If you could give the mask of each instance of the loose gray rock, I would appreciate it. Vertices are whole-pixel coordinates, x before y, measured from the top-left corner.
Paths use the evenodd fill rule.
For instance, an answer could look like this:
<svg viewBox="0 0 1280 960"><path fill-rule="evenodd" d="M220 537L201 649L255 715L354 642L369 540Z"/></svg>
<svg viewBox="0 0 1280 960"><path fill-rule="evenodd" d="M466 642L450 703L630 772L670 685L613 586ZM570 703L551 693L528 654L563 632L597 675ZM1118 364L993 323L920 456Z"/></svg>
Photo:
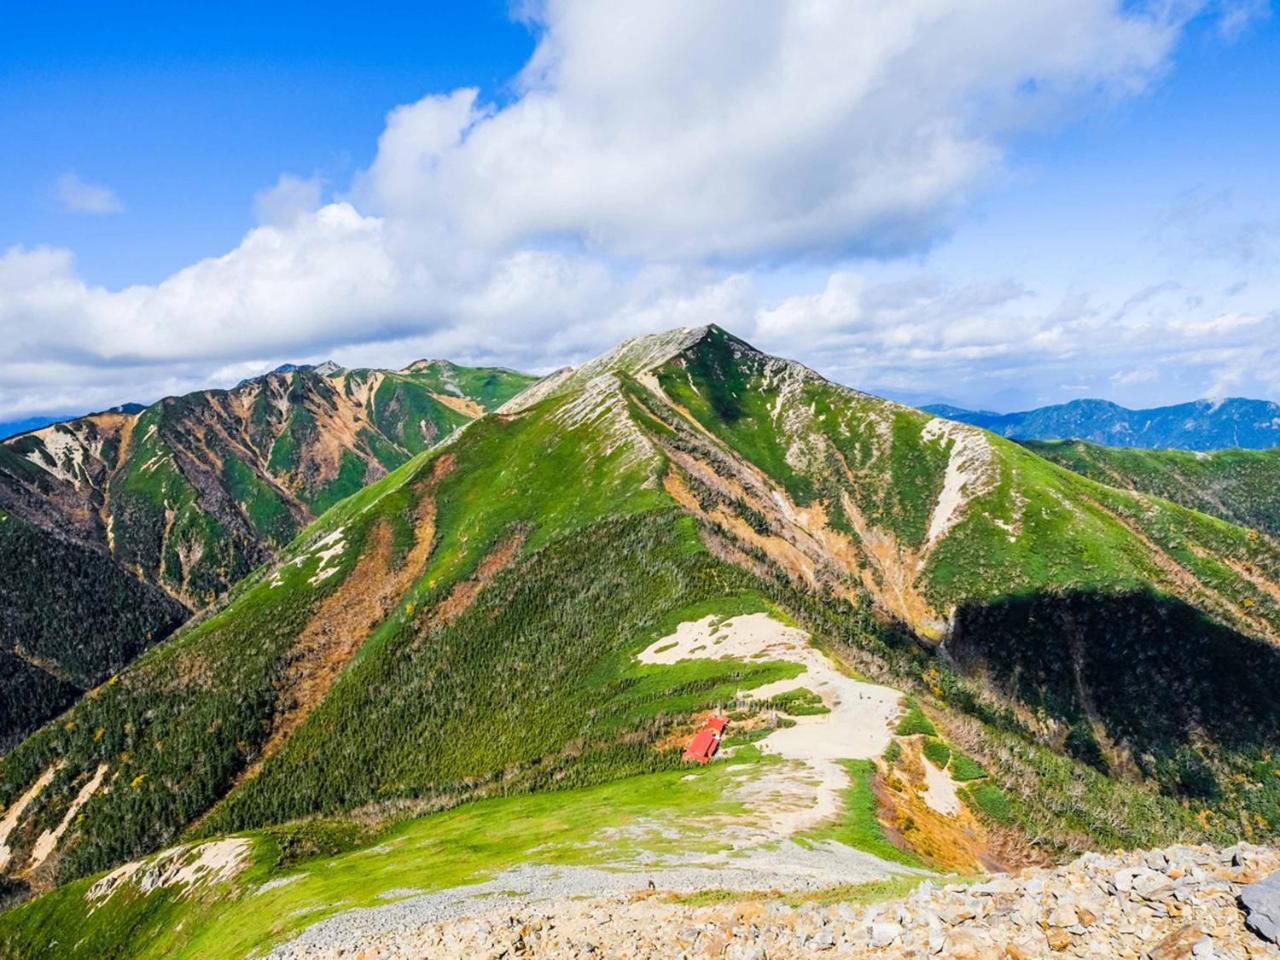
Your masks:
<svg viewBox="0 0 1280 960"><path fill-rule="evenodd" d="M1006 957L1099 960L1280 960L1280 946L1260 940L1257 933L1280 926L1280 873L1259 884L1256 879L1280 868L1280 850L1240 843L1227 852L1208 846L1181 845L1162 850L1087 855L1070 864L993 877L977 885L924 883L903 900L869 904L788 902L765 893L699 907L676 902L668 889L647 890L647 873L630 888L603 889L587 899L574 898L580 888L562 868L528 867L523 877L529 894L496 896L489 886L447 903L438 895L337 914L271 952L264 960L597 960L811 960L824 956L849 960L940 960ZM659 885L679 878L679 874L656 872ZM607 878L592 872L587 876L601 888ZM1249 930L1240 906L1251 909Z"/></svg>
<svg viewBox="0 0 1280 960"><path fill-rule="evenodd" d="M1274 943L1280 943L1280 872L1276 872L1260 881L1247 885L1241 890L1239 898L1246 915L1246 926L1264 940Z"/></svg>

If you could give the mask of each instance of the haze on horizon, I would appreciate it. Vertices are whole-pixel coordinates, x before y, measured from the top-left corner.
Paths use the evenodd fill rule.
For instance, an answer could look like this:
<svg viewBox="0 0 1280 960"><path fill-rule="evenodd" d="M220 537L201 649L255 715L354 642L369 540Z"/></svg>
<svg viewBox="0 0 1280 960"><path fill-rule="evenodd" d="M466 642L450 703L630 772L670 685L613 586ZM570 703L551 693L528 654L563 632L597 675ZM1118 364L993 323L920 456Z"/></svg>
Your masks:
<svg viewBox="0 0 1280 960"><path fill-rule="evenodd" d="M278 4L253 16L142 3L126 14L81 2L8 7L0 16L0 124L8 144L0 169L0 420L83 411L236 381L289 361L399 367L423 355L542 371L581 360L632 334L713 321L771 352L800 359L834 380L901 399L1011 411L1088 396L1140 407L1233 394L1280 400L1280 199L1273 162L1280 139L1280 33L1269 3L1252 0L828 3L733 4L532 2L371 5L355 21L344 6Z"/></svg>

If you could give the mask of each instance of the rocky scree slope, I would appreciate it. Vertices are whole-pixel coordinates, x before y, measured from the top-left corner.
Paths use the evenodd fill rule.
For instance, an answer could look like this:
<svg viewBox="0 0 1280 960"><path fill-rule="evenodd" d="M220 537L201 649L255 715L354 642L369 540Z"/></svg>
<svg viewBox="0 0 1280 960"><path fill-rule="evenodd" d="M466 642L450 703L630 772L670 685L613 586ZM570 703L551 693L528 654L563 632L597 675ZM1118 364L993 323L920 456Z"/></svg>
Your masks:
<svg viewBox="0 0 1280 960"><path fill-rule="evenodd" d="M1191 845L1112 855L1088 854L1065 866L996 875L971 885L926 880L905 898L861 905L858 887L828 892L834 903L806 903L805 899L761 896L696 906L658 892L645 896L532 902L446 921L404 926L392 933L279 948L268 960L326 960L353 955L366 960L462 960L474 957L584 958L601 956L626 960L654 960L667 957L796 960L822 956L882 958L944 957L965 960L999 957L1017 960L1051 956L1169 960L1212 957L1227 960L1280 957L1280 949L1247 929L1237 900L1242 890L1280 867L1277 851L1243 844L1225 850Z"/></svg>
<svg viewBox="0 0 1280 960"><path fill-rule="evenodd" d="M0 560L12 574L0 588L0 621L10 628L0 641L11 708L0 719L0 747L67 705L77 692L101 682L148 645L168 634L189 612L217 600L229 586L265 561L329 506L409 459L530 383L532 378L505 370L458 367L445 361L419 361L403 371L342 370L330 364L278 372L243 382L237 387L168 398L148 407L101 413L45 427L0 443L0 509L10 521L0 540Z"/></svg>
<svg viewBox="0 0 1280 960"><path fill-rule="evenodd" d="M225 607L158 646L0 760L0 804L12 815L5 872L34 889L95 872L185 838L258 828L314 814L428 810L480 796L592 783L675 765L683 722L746 687L781 678L769 662L699 661L656 676L636 671L632 657L669 625L767 598L861 671L917 692L952 739L987 764L993 780L974 802L992 825L1064 850L1168 836L1272 836L1280 826L1280 786L1269 752L1280 724L1276 701L1280 554L1248 531L1170 503L1082 478L991 434L834 385L800 365L764 355L715 326L632 340L587 366L541 382L332 508L272 565L236 587ZM1124 643L1100 647L1069 613L1098 599ZM1017 656L1028 613L1010 599L1033 598L1033 622L1055 623L1031 659ZM1164 656L1158 625L1173 623L1197 654L1192 668ZM1123 699L1141 685L1171 697L1154 716L1124 714Z"/></svg>

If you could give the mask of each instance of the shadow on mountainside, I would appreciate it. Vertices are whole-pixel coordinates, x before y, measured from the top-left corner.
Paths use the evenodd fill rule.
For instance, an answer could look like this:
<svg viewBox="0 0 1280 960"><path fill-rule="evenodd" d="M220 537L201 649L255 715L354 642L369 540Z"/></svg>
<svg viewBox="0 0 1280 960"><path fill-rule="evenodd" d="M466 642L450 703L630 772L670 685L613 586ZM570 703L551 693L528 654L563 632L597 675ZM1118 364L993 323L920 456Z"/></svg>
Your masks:
<svg viewBox="0 0 1280 960"><path fill-rule="evenodd" d="M1106 773L1131 760L1144 775L1157 779L1168 793L1207 798L1219 793L1219 761L1228 753L1265 759L1280 740L1280 649L1214 622L1186 603L1147 591L1122 593L1074 592L1014 597L987 604L969 604L957 609L953 631L943 649L960 674L983 681L997 693L1020 702L1062 725L1064 749Z"/></svg>

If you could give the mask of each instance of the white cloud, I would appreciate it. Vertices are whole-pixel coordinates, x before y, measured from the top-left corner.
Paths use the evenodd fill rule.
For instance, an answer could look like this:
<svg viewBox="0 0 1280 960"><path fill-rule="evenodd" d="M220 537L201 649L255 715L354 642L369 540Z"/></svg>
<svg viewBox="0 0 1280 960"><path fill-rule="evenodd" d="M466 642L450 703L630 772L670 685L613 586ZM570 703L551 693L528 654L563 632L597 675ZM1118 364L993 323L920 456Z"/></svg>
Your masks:
<svg viewBox="0 0 1280 960"><path fill-rule="evenodd" d="M472 89L427 98L391 113L375 162L360 184L360 196L379 212L427 222L452 240L487 250L567 238L591 251L664 260L719 258L740 261L849 253L889 254L924 248L946 230L968 189L999 171L1002 138L1085 96L1138 92L1164 64L1182 21L1164 12L1122 13L1111 0L1002 0L981 4L930 1L761 4L748 15L733 1L624 3L549 2L539 16L546 32L522 77L522 96L504 110L481 107Z"/></svg>
<svg viewBox="0 0 1280 960"><path fill-rule="evenodd" d="M85 181L76 172L68 172L59 176L55 183L55 191L57 198L65 210L69 212L100 214L111 214L123 212L125 207L112 189L106 186Z"/></svg>
<svg viewBox="0 0 1280 960"><path fill-rule="evenodd" d="M290 173L282 173L274 185L258 192L253 199L254 216L259 225L287 226L297 221L302 215L314 212L320 207L323 184L318 174L306 179Z"/></svg>
<svg viewBox="0 0 1280 960"><path fill-rule="evenodd" d="M800 357L839 381L923 400L950 398L975 405L989 404L992 397L1004 395L1003 407L1028 406L1061 401L1063 392L1102 394L1137 405L1149 405L1154 386L1162 388L1160 402L1223 395L1225 390L1273 395L1280 383L1280 314L1211 313L1202 318L1146 315L1141 309L1143 297L1118 306L1069 294L1057 301L1012 283L950 284L929 276L879 285L837 271L819 294L795 296L761 308L749 330L759 347Z"/></svg>
<svg viewBox="0 0 1280 960"><path fill-rule="evenodd" d="M948 234L970 194L1001 177L1007 139L1077 109L1140 93L1165 70L1183 25L1203 4L1098 0L925 0L768 3L745 10L740 2L550 0L520 8L539 27L539 43L508 105L485 104L473 88L433 94L390 111L374 160L336 201L322 205L325 183L287 173L252 199L257 225L227 254L200 261L157 284L110 291L82 281L67 250L12 248L0 258L0 415L49 408L49 397L76 396L86 382L141 397L230 376L253 365L324 357L398 365L425 352L543 369L586 356L625 335L687 323L719 322L855 382L921 387L942 377L1014 379L1020 362L1046 370L1137 324L1124 305L1115 324L1074 293L1050 304L1008 278L960 285L920 270L887 284L847 265L854 258L919 254ZM810 275L833 265L817 292L769 296L759 279L795 263ZM110 208L114 194L75 179L82 205ZM1176 329L1160 318L1175 341L1199 344L1209 330ZM1233 327L1211 335L1241 338L1246 332Z"/></svg>
<svg viewBox="0 0 1280 960"><path fill-rule="evenodd" d="M1226 40L1236 40L1256 21L1269 18L1271 14L1271 0L1220 0L1220 5L1218 25L1219 32Z"/></svg>

